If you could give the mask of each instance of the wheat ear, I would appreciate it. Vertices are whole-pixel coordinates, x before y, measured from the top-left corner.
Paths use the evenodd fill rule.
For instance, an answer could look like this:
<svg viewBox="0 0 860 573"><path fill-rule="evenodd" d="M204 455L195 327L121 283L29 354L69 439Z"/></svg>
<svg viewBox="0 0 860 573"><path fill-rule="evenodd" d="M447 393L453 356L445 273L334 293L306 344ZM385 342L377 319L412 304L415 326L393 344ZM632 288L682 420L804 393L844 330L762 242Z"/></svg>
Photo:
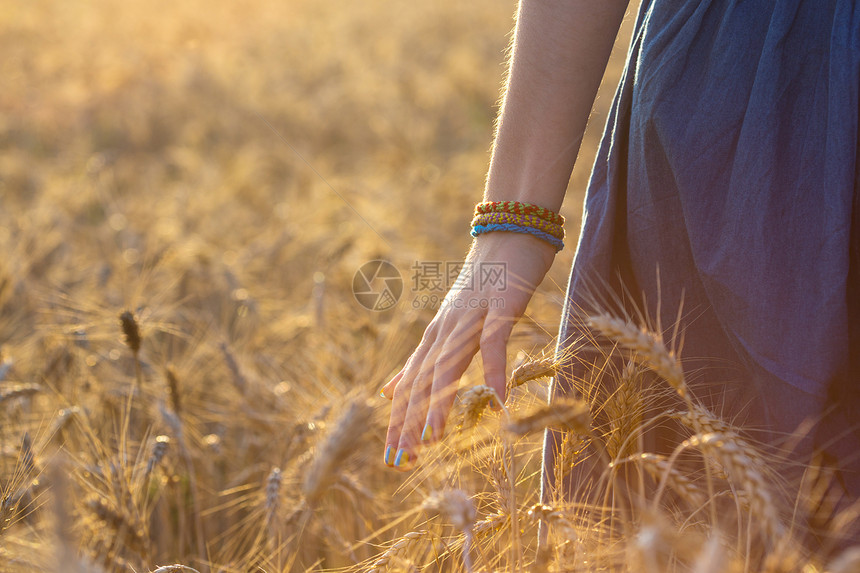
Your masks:
<svg viewBox="0 0 860 573"><path fill-rule="evenodd" d="M6 385L0 393L0 402L3 402L20 398L30 397L42 391L43 387L38 384L14 384Z"/></svg>
<svg viewBox="0 0 860 573"><path fill-rule="evenodd" d="M406 548L428 535L426 530L410 532L401 537L374 562L367 573L381 573L386 570L397 555L406 550Z"/></svg>
<svg viewBox="0 0 860 573"><path fill-rule="evenodd" d="M779 515L776 505L776 501L765 478L757 468L758 464L754 457L747 452L748 444L733 434L710 433L694 436L682 443L681 448L693 446L716 458L726 470L731 480L749 495L750 509L753 515L762 517L762 531L771 540L776 540L785 533L785 527Z"/></svg>
<svg viewBox="0 0 860 573"><path fill-rule="evenodd" d="M637 380L637 369L633 361L629 361L621 374L614 392L608 397L605 407L610 426L610 431L606 441L607 452L612 459L617 459L633 454L635 450L635 441L636 433L641 426L644 407L642 396Z"/></svg>
<svg viewBox="0 0 860 573"><path fill-rule="evenodd" d="M461 399L463 416L460 428L464 430L474 427L479 422L485 408L495 400L498 401L496 391L485 385L478 385L471 388L464 393Z"/></svg>
<svg viewBox="0 0 860 573"><path fill-rule="evenodd" d="M541 378L555 376L559 364L552 358L543 358L541 359L535 359L527 361L515 368L508 383L508 389L512 389L522 385L529 381Z"/></svg>
<svg viewBox="0 0 860 573"><path fill-rule="evenodd" d="M306 475L303 483L302 492L308 503L312 505L318 501L336 478L336 470L343 461L355 448L359 444L371 418L372 409L364 400L355 400L341 417L334 429L328 436L315 457Z"/></svg>
<svg viewBox="0 0 860 573"><path fill-rule="evenodd" d="M463 490L447 490L431 494L425 501L422 507L424 510L432 513L444 515L453 526L464 534L464 543L462 553L464 567L469 573L473 570L470 552L477 514L476 508L473 502Z"/></svg>
<svg viewBox="0 0 860 573"><path fill-rule="evenodd" d="M587 325L624 347L634 352L634 359L647 366L670 384L680 396L686 398L688 394L688 390L684 378L683 370L675 354L667 348L661 335L639 327L630 322L616 318L604 313L587 317Z"/></svg>
<svg viewBox="0 0 860 573"><path fill-rule="evenodd" d="M515 434L523 436L537 432L547 428L552 428L572 431L578 434L588 434L591 429L591 415L587 404L581 400L573 398L556 399L552 404L543 407L529 415L514 420L506 425L506 429Z"/></svg>
<svg viewBox="0 0 860 573"><path fill-rule="evenodd" d="M665 480L668 486L693 508L702 507L706 502L704 494L688 476L668 461L666 457L651 453L643 453L635 458L645 470L658 484Z"/></svg>

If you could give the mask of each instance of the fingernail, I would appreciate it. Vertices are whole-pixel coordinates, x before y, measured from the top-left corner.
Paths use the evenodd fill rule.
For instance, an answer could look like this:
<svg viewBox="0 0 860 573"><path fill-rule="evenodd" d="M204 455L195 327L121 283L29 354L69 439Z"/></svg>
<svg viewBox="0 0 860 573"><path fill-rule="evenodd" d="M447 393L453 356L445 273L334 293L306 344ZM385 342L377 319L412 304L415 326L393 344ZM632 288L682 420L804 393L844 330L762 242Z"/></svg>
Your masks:
<svg viewBox="0 0 860 573"><path fill-rule="evenodd" d="M400 449L398 452L394 462L394 467L399 468L403 467L407 465L409 461L409 455L404 449Z"/></svg>
<svg viewBox="0 0 860 573"><path fill-rule="evenodd" d="M496 411L497 412L502 410L502 404L500 404L498 400L494 397L492 397L489 402L489 406L492 411Z"/></svg>
<svg viewBox="0 0 860 573"><path fill-rule="evenodd" d="M433 428L431 424L427 423L424 428L421 435L421 439L424 443L433 439Z"/></svg>
<svg viewBox="0 0 860 573"><path fill-rule="evenodd" d="M387 446L385 452L384 457L384 461L386 465L391 466L393 465L391 459L391 455L393 450L393 446Z"/></svg>

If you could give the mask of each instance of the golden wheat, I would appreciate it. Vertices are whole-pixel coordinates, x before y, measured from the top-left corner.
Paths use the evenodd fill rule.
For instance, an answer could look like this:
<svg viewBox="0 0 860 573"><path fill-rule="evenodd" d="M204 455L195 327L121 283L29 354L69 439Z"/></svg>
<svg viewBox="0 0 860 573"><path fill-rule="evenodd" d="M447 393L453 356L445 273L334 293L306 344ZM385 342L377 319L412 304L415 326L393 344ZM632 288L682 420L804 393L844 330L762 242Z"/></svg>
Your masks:
<svg viewBox="0 0 860 573"><path fill-rule="evenodd" d="M394 559L401 553L406 551L409 546L424 538L429 534L427 530L409 532L394 543L374 561L370 569L366 573L381 573L387 570Z"/></svg>
<svg viewBox="0 0 860 573"><path fill-rule="evenodd" d="M587 320L588 326L633 352L633 358L646 365L671 385L682 397L686 397L688 392L682 367L677 357L666 346L661 335L627 321L613 317L607 314L590 315Z"/></svg>
<svg viewBox="0 0 860 573"><path fill-rule="evenodd" d="M526 416L513 420L505 426L508 431L521 436L528 435L548 428L568 430L578 434L588 434L591 429L591 418L589 406L582 401L574 398L557 399L551 405L545 406Z"/></svg>
<svg viewBox="0 0 860 573"><path fill-rule="evenodd" d="M372 410L370 406L363 400L355 400L349 406L338 421L337 424L316 453L303 481L302 492L305 500L310 504L316 503L330 486L337 478L336 472L338 468L359 443L363 435L367 431Z"/></svg>
<svg viewBox="0 0 860 573"><path fill-rule="evenodd" d="M494 390L487 386L483 385L477 385L464 393L461 399L462 409L462 418L460 426L462 430L467 430L475 426L480 420L484 410L488 406L499 400Z"/></svg>
<svg viewBox="0 0 860 573"><path fill-rule="evenodd" d="M708 433L694 436L685 441L685 445L698 448L717 459L726 471L733 484L748 495L751 512L760 520L759 524L767 539L771 542L780 538L787 530L780 515L776 497L772 491L770 485L761 472L762 465L748 452L748 445L733 434Z"/></svg>
<svg viewBox="0 0 860 573"><path fill-rule="evenodd" d="M509 390L520 386L532 380L547 377L555 376L559 363L552 358L537 359L529 360L514 369L508 383Z"/></svg>
<svg viewBox="0 0 860 573"><path fill-rule="evenodd" d="M634 458L657 483L665 481L669 487L694 509L702 507L706 501L706 494L685 472L671 464L665 456L649 453L643 453Z"/></svg>

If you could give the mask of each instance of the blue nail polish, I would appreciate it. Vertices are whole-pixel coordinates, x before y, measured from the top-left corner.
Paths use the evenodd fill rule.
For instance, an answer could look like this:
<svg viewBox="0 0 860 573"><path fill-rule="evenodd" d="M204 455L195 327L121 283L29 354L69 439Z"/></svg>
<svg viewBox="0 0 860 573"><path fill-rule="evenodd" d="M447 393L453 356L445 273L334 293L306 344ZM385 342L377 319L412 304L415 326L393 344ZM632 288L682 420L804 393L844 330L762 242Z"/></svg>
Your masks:
<svg viewBox="0 0 860 573"><path fill-rule="evenodd" d="M429 423L427 423L424 428L422 432L421 437L422 442L426 442L432 440L434 433L432 425Z"/></svg>
<svg viewBox="0 0 860 573"><path fill-rule="evenodd" d="M409 455L404 449L400 449L398 452L394 462L394 467L400 468L408 464L409 460Z"/></svg>
<svg viewBox="0 0 860 573"><path fill-rule="evenodd" d="M391 466L393 465L391 459L392 450L393 450L392 446L387 446L385 452L384 457L384 461L386 465Z"/></svg>

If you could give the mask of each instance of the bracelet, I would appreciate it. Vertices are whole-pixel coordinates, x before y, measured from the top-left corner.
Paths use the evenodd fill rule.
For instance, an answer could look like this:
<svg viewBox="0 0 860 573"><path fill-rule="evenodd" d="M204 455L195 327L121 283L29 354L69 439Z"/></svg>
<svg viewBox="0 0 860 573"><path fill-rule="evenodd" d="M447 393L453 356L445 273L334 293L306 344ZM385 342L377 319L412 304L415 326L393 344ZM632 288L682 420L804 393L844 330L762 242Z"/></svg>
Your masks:
<svg viewBox="0 0 860 573"><path fill-rule="evenodd" d="M481 234L496 231L509 231L527 234L530 234L547 242L556 247L556 251L561 251L564 247L563 241L548 233L532 227L522 226L517 224L505 223L494 223L485 225L477 225L472 227L471 236L476 237Z"/></svg>
<svg viewBox="0 0 860 573"><path fill-rule="evenodd" d="M509 223L527 227L531 227L547 233L561 240L565 237L563 228L559 225L551 223L546 220L536 216L497 212L476 215L471 224L472 226L503 223Z"/></svg>
<svg viewBox="0 0 860 573"><path fill-rule="evenodd" d="M472 224L471 236L476 237L481 234L496 231L509 231L530 234L551 244L559 251L563 249L564 229L563 231L564 217L554 211L529 203L524 203L516 201L488 201L477 204Z"/></svg>
<svg viewBox="0 0 860 573"><path fill-rule="evenodd" d="M565 221L564 217L557 213L548 209L530 203L526 203L515 201L489 201L476 204L475 215L497 212L511 213L525 215L534 215L551 223L559 225L563 225Z"/></svg>

